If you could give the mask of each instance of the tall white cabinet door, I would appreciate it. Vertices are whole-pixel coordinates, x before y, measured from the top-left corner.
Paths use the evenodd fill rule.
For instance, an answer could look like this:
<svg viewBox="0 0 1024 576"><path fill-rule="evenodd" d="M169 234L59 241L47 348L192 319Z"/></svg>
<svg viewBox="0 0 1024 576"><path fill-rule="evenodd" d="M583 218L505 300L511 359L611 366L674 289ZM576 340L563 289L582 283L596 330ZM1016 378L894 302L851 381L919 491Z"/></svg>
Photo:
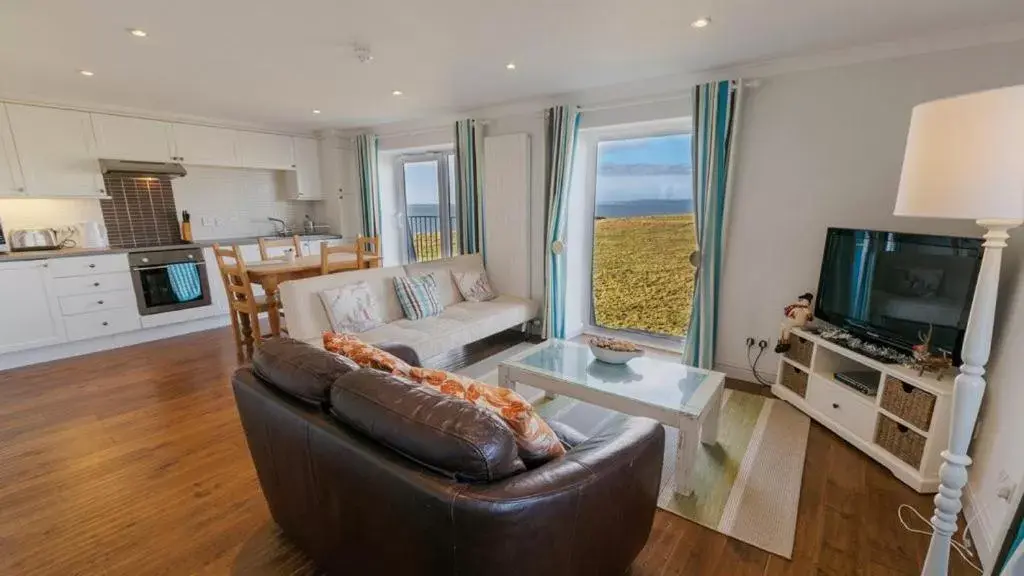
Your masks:
<svg viewBox="0 0 1024 576"><path fill-rule="evenodd" d="M104 192L96 152L90 115L84 112L13 104L6 104L13 138L23 173L27 195L38 197L103 196Z"/></svg>
<svg viewBox="0 0 1024 576"><path fill-rule="evenodd" d="M169 123L145 119L99 114L91 114L99 158L157 162L167 162L172 160Z"/></svg>
<svg viewBox="0 0 1024 576"><path fill-rule="evenodd" d="M240 131L236 134L238 138L238 154L240 165L247 168L257 168L277 170L287 170L295 168L295 161L292 138L288 136Z"/></svg>
<svg viewBox="0 0 1024 576"><path fill-rule="evenodd" d="M237 152L237 132L233 130L185 124L174 123L172 127L175 160L186 164L236 167L240 165Z"/></svg>
<svg viewBox="0 0 1024 576"><path fill-rule="evenodd" d="M318 142L314 139L298 137L294 139L295 161L295 171L286 175L286 187L289 198L295 200L321 200L323 196L322 184L320 170L319 149Z"/></svg>
<svg viewBox="0 0 1024 576"><path fill-rule="evenodd" d="M64 325L52 295L52 287L45 260L0 264L0 317L0 354L65 342Z"/></svg>
<svg viewBox="0 0 1024 576"><path fill-rule="evenodd" d="M0 197L21 197L25 195L25 189L20 166L7 117L6 106L0 102Z"/></svg>

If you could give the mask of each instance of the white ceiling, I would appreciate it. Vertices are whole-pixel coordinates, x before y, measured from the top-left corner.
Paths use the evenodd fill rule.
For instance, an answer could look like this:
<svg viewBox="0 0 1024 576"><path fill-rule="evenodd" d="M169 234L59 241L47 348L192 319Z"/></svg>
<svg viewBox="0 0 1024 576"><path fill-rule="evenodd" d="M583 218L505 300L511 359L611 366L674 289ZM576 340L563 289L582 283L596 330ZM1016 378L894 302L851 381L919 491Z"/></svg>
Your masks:
<svg viewBox="0 0 1024 576"><path fill-rule="evenodd" d="M0 97L106 108L113 107L210 118L296 130L358 126L646 79L1024 19L1024 1L1012 0L318 0L5 0L0 3ZM352 53L352 42L369 44L376 59L361 65ZM690 21L708 15L714 23L703 31L690 28ZM138 40L125 32L130 27L145 29L150 36ZM90 79L77 74L79 68L96 72ZM514 73L504 69L510 59L519 67ZM395 88L406 92L401 98L390 95Z"/></svg>

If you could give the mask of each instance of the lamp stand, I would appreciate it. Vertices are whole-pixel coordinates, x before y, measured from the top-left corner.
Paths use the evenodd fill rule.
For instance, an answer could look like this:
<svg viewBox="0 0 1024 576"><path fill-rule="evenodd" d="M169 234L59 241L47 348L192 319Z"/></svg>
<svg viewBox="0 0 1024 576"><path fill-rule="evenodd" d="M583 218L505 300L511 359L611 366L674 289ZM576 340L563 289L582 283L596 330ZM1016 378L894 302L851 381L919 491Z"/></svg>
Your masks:
<svg viewBox="0 0 1024 576"><path fill-rule="evenodd" d="M983 375L990 353L1003 248L1005 248L1009 230L1022 224L1020 220L979 220L978 224L986 229L983 257L967 327L962 352L963 363L954 382L951 425L948 448L940 454L944 461L939 470L940 485L936 496L934 514L930 521L934 529L922 571L922 576L947 576L951 540L957 529L957 517L962 508L961 496L968 479L967 468L973 460L967 455L986 385Z"/></svg>

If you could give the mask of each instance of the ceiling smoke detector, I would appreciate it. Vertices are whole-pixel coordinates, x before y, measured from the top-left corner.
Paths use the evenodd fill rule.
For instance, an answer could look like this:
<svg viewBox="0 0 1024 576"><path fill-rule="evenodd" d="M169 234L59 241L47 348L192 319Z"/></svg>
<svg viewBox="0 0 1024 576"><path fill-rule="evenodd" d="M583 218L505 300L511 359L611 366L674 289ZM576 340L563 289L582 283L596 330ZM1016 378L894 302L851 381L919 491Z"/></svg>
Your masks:
<svg viewBox="0 0 1024 576"><path fill-rule="evenodd" d="M354 53L359 62L365 64L373 61L374 57L370 50L367 46L357 44L354 47Z"/></svg>

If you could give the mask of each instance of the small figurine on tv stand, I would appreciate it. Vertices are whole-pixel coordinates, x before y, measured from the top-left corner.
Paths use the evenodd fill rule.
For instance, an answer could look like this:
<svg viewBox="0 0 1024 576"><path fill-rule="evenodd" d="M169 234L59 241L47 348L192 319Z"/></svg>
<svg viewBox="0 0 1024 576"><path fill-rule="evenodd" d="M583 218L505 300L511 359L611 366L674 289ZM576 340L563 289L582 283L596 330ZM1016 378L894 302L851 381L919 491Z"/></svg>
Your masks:
<svg viewBox="0 0 1024 576"><path fill-rule="evenodd" d="M931 340L933 333L933 326L929 326L929 330L927 334L919 333L920 344L913 346L913 360L909 367L918 371L918 376L923 376L925 372L935 372L937 380L941 381L944 373L952 367L952 359L944 352L934 356L931 352Z"/></svg>
<svg viewBox="0 0 1024 576"><path fill-rule="evenodd" d="M813 314L811 306L814 296L810 293L806 293L799 296L795 302L787 306L784 310L784 318L781 325L780 330L779 340L774 350L777 353L783 353L790 349L791 346L789 340L792 329L803 327L813 320Z"/></svg>

